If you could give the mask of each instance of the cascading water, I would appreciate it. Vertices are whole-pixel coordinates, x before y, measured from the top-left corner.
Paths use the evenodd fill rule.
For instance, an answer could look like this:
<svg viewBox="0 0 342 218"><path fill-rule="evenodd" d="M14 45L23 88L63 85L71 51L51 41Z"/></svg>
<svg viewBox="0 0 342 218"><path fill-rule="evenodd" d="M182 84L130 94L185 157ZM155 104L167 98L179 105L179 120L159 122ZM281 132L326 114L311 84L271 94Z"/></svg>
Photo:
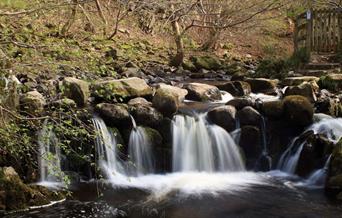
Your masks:
<svg viewBox="0 0 342 218"><path fill-rule="evenodd" d="M324 187L325 182L327 174L329 168L329 164L331 159L331 154L327 159L327 160L323 168L317 170L313 172L305 182L305 185L309 186Z"/></svg>
<svg viewBox="0 0 342 218"><path fill-rule="evenodd" d="M240 156L239 151L234 141L228 133L220 127L208 124L206 120L206 114L196 114L195 117L176 115L173 120L173 171L176 172L199 171L203 172L230 171L240 171L244 170L244 166Z"/></svg>
<svg viewBox="0 0 342 218"><path fill-rule="evenodd" d="M342 136L342 118L334 118L325 116L318 122L310 126L307 130L312 131L316 134L321 134L326 136L331 142L337 143ZM278 163L278 169L287 173L294 174L296 170L299 159L304 146L306 142L301 142L298 146L298 141L299 137L296 137L291 143L287 150L282 155Z"/></svg>
<svg viewBox="0 0 342 218"><path fill-rule="evenodd" d="M109 131L106 125L102 119L98 117L94 117L92 120L94 126L97 133L96 142L95 140L97 157L101 168L109 178L117 173L124 174L125 172L124 168L120 160L118 160L117 155L117 144L116 139L114 135L111 131Z"/></svg>
<svg viewBox="0 0 342 218"><path fill-rule="evenodd" d="M38 162L40 173L40 184L47 186L53 186L57 185L62 182L63 173L61 169L61 153L60 148L58 145L58 139L53 131L49 126L47 121L45 121L42 129L38 134L38 141L39 149Z"/></svg>
<svg viewBox="0 0 342 218"><path fill-rule="evenodd" d="M150 174L154 172L154 162L152 153L151 148L151 143L150 143L145 131L144 128L137 126L133 117L131 117L133 125L133 129L131 132L129 140L129 156L133 164L133 168L132 166L130 172L133 175L139 175Z"/></svg>

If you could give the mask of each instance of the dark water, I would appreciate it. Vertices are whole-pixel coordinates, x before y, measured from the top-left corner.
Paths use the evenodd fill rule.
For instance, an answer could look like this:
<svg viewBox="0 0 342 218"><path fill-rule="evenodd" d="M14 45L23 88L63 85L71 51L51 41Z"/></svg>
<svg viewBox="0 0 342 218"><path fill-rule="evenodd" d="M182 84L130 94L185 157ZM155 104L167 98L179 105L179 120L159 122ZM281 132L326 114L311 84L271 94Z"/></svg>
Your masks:
<svg viewBox="0 0 342 218"><path fill-rule="evenodd" d="M7 218L19 217L20 218L58 218L62 217L79 218L102 218L123 217L142 218L149 217L172 218L250 218L258 217L265 218L271 217L296 218L306 217L310 218L333 217L342 217L342 205L330 202L324 197L323 190L319 189L312 190L300 188L292 188L279 181L274 181L268 185L255 185L241 191L230 193L223 193L216 195L191 195L186 197L178 192L172 192L158 201L151 200L149 192L135 189L114 189L108 186L94 183L82 184L77 187L74 191L74 198L50 207L4 216Z"/></svg>

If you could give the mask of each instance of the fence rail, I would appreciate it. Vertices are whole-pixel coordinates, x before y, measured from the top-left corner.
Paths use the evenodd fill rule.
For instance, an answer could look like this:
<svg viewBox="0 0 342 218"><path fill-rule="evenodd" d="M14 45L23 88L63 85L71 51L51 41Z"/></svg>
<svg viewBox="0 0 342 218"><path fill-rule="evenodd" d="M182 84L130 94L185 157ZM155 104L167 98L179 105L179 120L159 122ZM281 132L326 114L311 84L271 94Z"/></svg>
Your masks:
<svg viewBox="0 0 342 218"><path fill-rule="evenodd" d="M340 47L342 42L342 9L321 9L309 11L298 16L295 23L294 43L295 51L297 51L300 49L306 49L309 54L313 52L320 53L336 53Z"/></svg>

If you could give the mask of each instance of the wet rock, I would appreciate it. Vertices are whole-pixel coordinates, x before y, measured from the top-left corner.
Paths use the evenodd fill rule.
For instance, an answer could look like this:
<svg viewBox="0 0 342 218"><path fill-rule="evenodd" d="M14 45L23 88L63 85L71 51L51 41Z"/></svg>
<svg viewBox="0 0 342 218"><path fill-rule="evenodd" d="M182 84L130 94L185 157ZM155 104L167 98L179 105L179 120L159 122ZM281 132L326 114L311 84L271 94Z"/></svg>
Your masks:
<svg viewBox="0 0 342 218"><path fill-rule="evenodd" d="M251 163L247 165L250 165L255 161L260 155L262 151L261 138L261 132L259 128L254 126L250 126L246 125L248 126L243 126L241 129L240 143L239 144L240 146L243 150L246 157L248 163Z"/></svg>
<svg viewBox="0 0 342 218"><path fill-rule="evenodd" d="M151 106L152 104L152 103L148 101L144 98L140 97L136 97L138 98L131 99L128 103L129 106L136 106L140 105L147 106Z"/></svg>
<svg viewBox="0 0 342 218"><path fill-rule="evenodd" d="M304 96L312 102L315 102L317 99L315 92L317 89L318 85L314 82L311 83L305 82L297 86L291 86L287 88L285 92L285 96L296 95Z"/></svg>
<svg viewBox="0 0 342 218"><path fill-rule="evenodd" d="M342 103L340 99L326 90L321 90L320 94L316 103L315 104L317 112L322 113L328 114L335 117L342 117Z"/></svg>
<svg viewBox="0 0 342 218"><path fill-rule="evenodd" d="M158 111L154 108L150 106L146 105L136 105L138 106L130 107L129 109L130 113L131 113L138 125L142 125L146 126L155 127L159 125L162 121L163 119L163 115Z"/></svg>
<svg viewBox="0 0 342 218"><path fill-rule="evenodd" d="M284 107L284 114L287 120L293 124L294 125L303 126L307 126L313 123L313 118L314 110L313 106L308 99L302 96L296 95L292 95L294 96L289 96L285 97L283 101Z"/></svg>
<svg viewBox="0 0 342 218"><path fill-rule="evenodd" d="M266 117L277 118L281 118L283 114L284 109L283 106L283 102L281 101L267 101L262 103L261 109L263 113Z"/></svg>
<svg viewBox="0 0 342 218"><path fill-rule="evenodd" d="M18 110L19 104L19 89L20 83L16 77L12 76L8 78L2 77L0 77L0 105L5 105L7 109L11 110L12 111L16 111L17 108ZM6 112L3 112L2 117L4 119L1 119L0 123L6 119Z"/></svg>
<svg viewBox="0 0 342 218"><path fill-rule="evenodd" d="M228 106L222 106L212 109L208 112L208 116L211 121L215 124L222 127L223 128L227 131L229 132L233 131L236 127L236 109L232 106L226 105Z"/></svg>
<svg viewBox="0 0 342 218"><path fill-rule="evenodd" d="M330 196L336 198L339 194L341 197L342 189L342 139L340 139L340 141L336 144L332 154L331 161L329 166L329 170L326 188L326 190L329 195Z"/></svg>
<svg viewBox="0 0 342 218"><path fill-rule="evenodd" d="M115 100L120 101L123 99L130 99L138 97L148 97L152 96L153 92L152 88L146 84L146 82L142 79L135 77L130 78L117 80L113 80L97 82L94 86L94 93L93 93L95 97L108 100L115 99Z"/></svg>
<svg viewBox="0 0 342 218"><path fill-rule="evenodd" d="M222 66L220 60L217 58L210 56L192 56L190 59L194 65L197 69L198 70L202 69L211 70L219 70L221 67Z"/></svg>
<svg viewBox="0 0 342 218"><path fill-rule="evenodd" d="M239 121L241 126L248 125L256 126L260 126L262 120L262 116L261 115L258 111L253 108L249 106L245 107L241 110L237 112L237 117Z"/></svg>
<svg viewBox="0 0 342 218"><path fill-rule="evenodd" d="M229 92L231 95L236 96L243 96L247 95L251 93L251 87L249 84L249 83L241 81L235 81L231 82L227 82L222 84L217 85L217 87L221 90Z"/></svg>
<svg viewBox="0 0 342 218"><path fill-rule="evenodd" d="M44 106L46 105L46 101L43 95L36 91L30 91L21 96L20 101L20 106L22 110L30 114L37 115L43 112L44 110Z"/></svg>
<svg viewBox="0 0 342 218"><path fill-rule="evenodd" d="M304 82L316 82L316 84L319 80L319 78L318 77L310 76L304 76L300 77L288 77L283 80L282 83L285 86L297 86L303 83Z"/></svg>
<svg viewBox="0 0 342 218"><path fill-rule="evenodd" d="M128 111L128 107L126 105L122 104L117 104L101 103L97 105L96 106L95 111L100 115L109 126L131 126L131 120L130 115Z"/></svg>
<svg viewBox="0 0 342 218"><path fill-rule="evenodd" d="M188 83L190 84L185 84L184 87L188 92L187 96L186 97L187 99L197 101L204 101L202 102L209 101L222 100L220 90L216 87L211 85L199 83Z"/></svg>
<svg viewBox="0 0 342 218"><path fill-rule="evenodd" d="M229 101L227 104L228 105L234 106L237 110L241 110L243 108L248 106L253 107L255 106L255 101L253 99L245 97L246 98L239 97L241 98L235 98Z"/></svg>
<svg viewBox="0 0 342 218"><path fill-rule="evenodd" d="M276 88L278 84L279 81L278 80L274 80L263 78L249 78L249 79L244 80L250 84L252 92L255 93L274 94L276 94Z"/></svg>
<svg viewBox="0 0 342 218"><path fill-rule="evenodd" d="M170 117L178 111L179 106L185 98L185 97L188 93L188 91L177 87L164 84L159 84L156 93L153 98L153 106L158 110L164 114L162 115L168 116Z"/></svg>
<svg viewBox="0 0 342 218"><path fill-rule="evenodd" d="M155 129L147 127L143 127L144 130L146 134L147 138L149 142L153 147L158 146L162 146L163 139L160 133Z"/></svg>
<svg viewBox="0 0 342 218"><path fill-rule="evenodd" d="M64 96L73 100L77 103L78 106L83 106L87 104L88 99L90 95L89 86L88 82L71 77L66 77L63 81L63 92Z"/></svg>

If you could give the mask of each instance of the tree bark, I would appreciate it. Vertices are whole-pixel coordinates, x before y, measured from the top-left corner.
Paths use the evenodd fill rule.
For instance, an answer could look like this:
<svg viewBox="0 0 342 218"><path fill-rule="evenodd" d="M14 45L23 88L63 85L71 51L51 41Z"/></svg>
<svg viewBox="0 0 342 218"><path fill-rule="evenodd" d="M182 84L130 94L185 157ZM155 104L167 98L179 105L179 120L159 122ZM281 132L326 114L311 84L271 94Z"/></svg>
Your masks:
<svg viewBox="0 0 342 218"><path fill-rule="evenodd" d="M174 33L174 38L176 45L176 54L173 58L171 62L172 65L177 67L183 64L185 54L184 53L184 45L180 28L179 24L177 20L173 20L171 24L172 24L172 28Z"/></svg>

